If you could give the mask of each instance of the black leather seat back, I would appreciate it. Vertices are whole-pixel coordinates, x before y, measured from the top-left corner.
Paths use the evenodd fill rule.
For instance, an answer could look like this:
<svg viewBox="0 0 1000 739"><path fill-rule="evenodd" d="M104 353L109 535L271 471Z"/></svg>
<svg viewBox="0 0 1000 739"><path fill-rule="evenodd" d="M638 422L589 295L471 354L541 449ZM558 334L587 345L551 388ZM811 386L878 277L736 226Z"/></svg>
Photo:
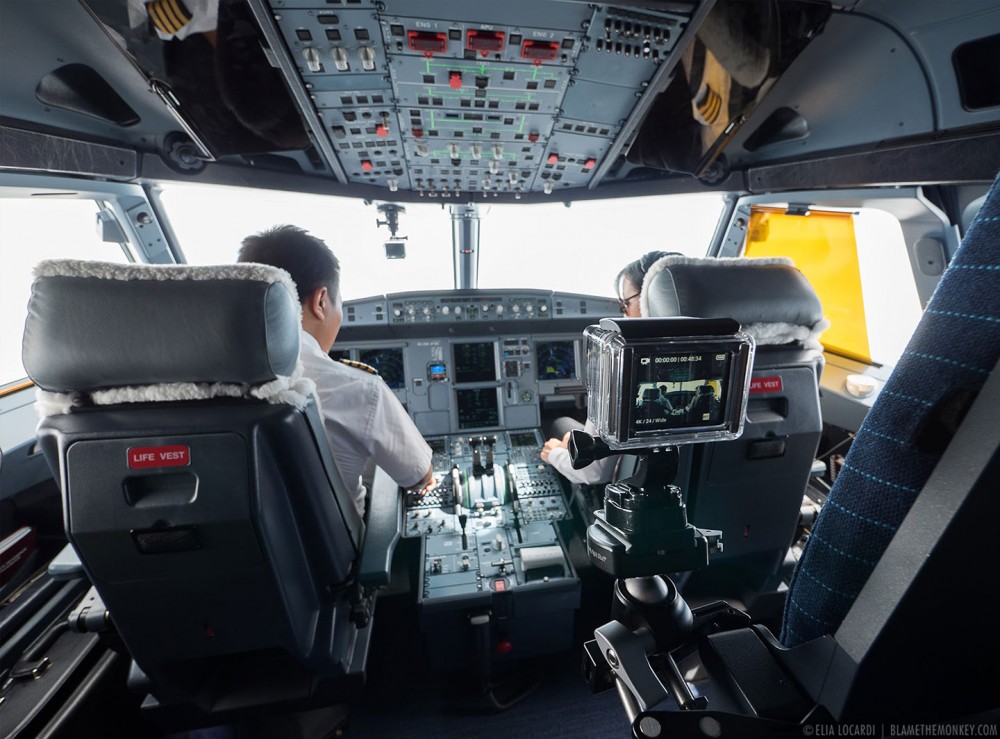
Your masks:
<svg viewBox="0 0 1000 739"><path fill-rule="evenodd" d="M806 279L785 260L699 259L669 255L656 262L646 275L641 302L645 313L652 316L732 317L757 340L747 418L742 436L737 440L692 446L687 498L689 520L697 526L723 530L724 551L712 557L713 563L732 565L755 590L769 585L767 579L778 572L795 534L802 501L822 429L817 385L824 360L815 336L823 321L820 303Z"/></svg>
<svg viewBox="0 0 1000 739"><path fill-rule="evenodd" d="M129 651L160 702L193 702L208 711L219 696L245 685L253 676L231 667L249 654L301 675L299 686L309 694L310 675L347 676L363 670L368 631L352 624L348 599L364 528L333 463L308 381L302 379L298 362L299 304L284 272L255 265L218 268L175 268L58 263L44 266L34 286L24 345L25 366L42 391L43 406L56 411L41 421L38 438L62 490L67 533ZM153 381L137 385L148 372Z"/></svg>

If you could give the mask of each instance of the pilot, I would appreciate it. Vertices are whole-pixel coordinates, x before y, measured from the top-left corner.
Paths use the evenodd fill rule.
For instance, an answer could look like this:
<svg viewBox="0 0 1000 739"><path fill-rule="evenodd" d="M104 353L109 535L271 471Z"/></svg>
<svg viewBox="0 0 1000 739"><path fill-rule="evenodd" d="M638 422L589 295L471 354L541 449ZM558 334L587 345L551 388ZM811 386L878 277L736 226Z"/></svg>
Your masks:
<svg viewBox="0 0 1000 739"><path fill-rule="evenodd" d="M698 387L696 392L686 408L686 414L687 420L691 422L713 420L717 418L720 404L715 394L715 388L710 384L706 383Z"/></svg>
<svg viewBox="0 0 1000 739"><path fill-rule="evenodd" d="M592 485L611 482L616 465L620 457L616 455L594 462L581 470L573 470L569 454L568 445L572 429L546 441L540 453L541 459L556 468L558 472L573 483L588 484ZM626 265L615 278L614 283L619 305L623 315L628 318L636 318L641 316L639 299L646 274L652 265L663 256L680 254L676 252L650 251L637 260ZM580 427L579 423L570 418L561 418L556 420L555 427L560 431L567 426ZM585 433L594 435L597 431L589 421L582 427Z"/></svg>
<svg viewBox="0 0 1000 739"><path fill-rule="evenodd" d="M657 398L657 402L662 408L665 415L670 415L673 410L672 404L667 396L667 385L659 385L659 394Z"/></svg>
<svg viewBox="0 0 1000 739"><path fill-rule="evenodd" d="M328 355L340 329L343 316L340 289L340 269L338 260L322 240L295 226L283 225L246 237L239 250L238 261L258 263L279 267L289 273L298 290L302 309L302 329L300 337L300 358L306 375L315 381L320 412L335 463L352 494L357 511L364 517L366 492L361 475L370 458L404 489L425 490L432 485L431 450L397 398L379 376L332 360Z"/></svg>
<svg viewBox="0 0 1000 739"><path fill-rule="evenodd" d="M624 316L630 318L636 318L641 316L640 307L640 297L646 274L655 262L666 255L677 256L678 252L650 251L637 260L628 264L619 272L614 282L620 308Z"/></svg>

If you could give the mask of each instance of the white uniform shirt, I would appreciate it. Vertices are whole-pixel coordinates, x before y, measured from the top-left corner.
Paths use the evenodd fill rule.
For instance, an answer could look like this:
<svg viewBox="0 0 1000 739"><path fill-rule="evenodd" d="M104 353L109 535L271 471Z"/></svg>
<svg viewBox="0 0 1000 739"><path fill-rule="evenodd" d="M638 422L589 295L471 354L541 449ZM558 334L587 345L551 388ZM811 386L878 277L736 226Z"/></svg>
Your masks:
<svg viewBox="0 0 1000 739"><path fill-rule="evenodd" d="M571 482L575 483L592 485L610 482L613 476L615 465L620 457L615 455L593 462L588 466L578 470L573 468L568 448L556 447L549 452L548 461L556 470ZM584 432L593 436L596 432L596 428L588 420L583 428Z"/></svg>
<svg viewBox="0 0 1000 739"><path fill-rule="evenodd" d="M316 383L320 413L335 464L354 496L354 502L359 514L364 515L366 493L361 478L367 459L372 458L400 487L410 487L421 481L431 464L432 452L403 407L391 390L380 377L333 360L322 350L313 336L303 330L300 339L300 355L305 375Z"/></svg>

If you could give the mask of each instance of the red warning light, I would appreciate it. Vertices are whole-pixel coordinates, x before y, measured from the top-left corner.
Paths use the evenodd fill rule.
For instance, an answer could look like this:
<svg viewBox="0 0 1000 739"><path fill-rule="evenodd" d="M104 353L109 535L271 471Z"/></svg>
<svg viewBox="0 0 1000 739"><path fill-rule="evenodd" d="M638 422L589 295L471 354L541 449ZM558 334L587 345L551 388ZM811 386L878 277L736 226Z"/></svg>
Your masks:
<svg viewBox="0 0 1000 739"><path fill-rule="evenodd" d="M498 53L503 50L505 43L505 36L504 32L479 30L470 30L467 35L466 44L466 49L478 52L481 56L485 57L492 53Z"/></svg>
<svg viewBox="0 0 1000 739"><path fill-rule="evenodd" d="M407 34L408 43L410 50L423 53L426 57L431 57L435 54L440 54L445 52L447 48L447 35L443 33L435 33L431 32L410 30Z"/></svg>
<svg viewBox="0 0 1000 739"><path fill-rule="evenodd" d="M522 45L521 57L530 60L536 64L540 64L545 61L551 61L555 59L559 50L559 44L556 42L547 42L531 40L525 40Z"/></svg>

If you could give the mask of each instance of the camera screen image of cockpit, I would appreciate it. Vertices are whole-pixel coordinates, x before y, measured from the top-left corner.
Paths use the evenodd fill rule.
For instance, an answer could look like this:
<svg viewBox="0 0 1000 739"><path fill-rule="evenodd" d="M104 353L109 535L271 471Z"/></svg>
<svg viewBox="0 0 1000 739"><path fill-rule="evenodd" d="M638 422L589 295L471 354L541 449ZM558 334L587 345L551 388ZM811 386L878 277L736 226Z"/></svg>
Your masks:
<svg viewBox="0 0 1000 739"><path fill-rule="evenodd" d="M636 356L633 426L636 432L683 427L718 425L722 420L724 378L728 376L729 353L700 353L696 354Z"/></svg>

